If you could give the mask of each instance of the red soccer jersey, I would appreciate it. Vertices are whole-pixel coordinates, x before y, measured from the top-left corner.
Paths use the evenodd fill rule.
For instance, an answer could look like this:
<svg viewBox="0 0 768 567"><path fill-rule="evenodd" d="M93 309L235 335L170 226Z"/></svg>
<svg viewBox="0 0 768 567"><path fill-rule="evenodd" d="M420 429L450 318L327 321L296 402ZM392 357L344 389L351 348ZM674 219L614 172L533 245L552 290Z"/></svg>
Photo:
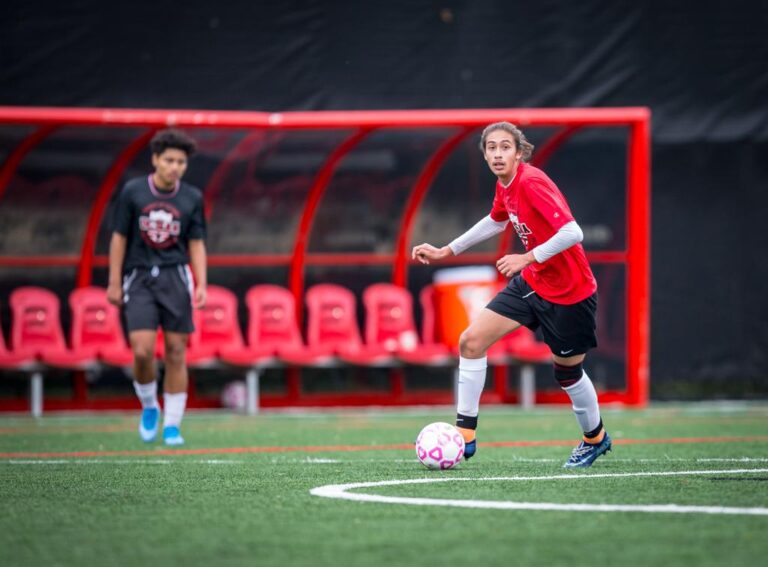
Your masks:
<svg viewBox="0 0 768 567"><path fill-rule="evenodd" d="M514 229L528 251L550 239L563 225L574 220L566 200L555 184L542 170L522 162L510 187L505 187L497 181L495 197L490 215L495 221L511 220ZM531 264L520 272L523 278L540 297L557 304L574 304L592 295L598 287L581 244L577 244L541 263Z"/></svg>

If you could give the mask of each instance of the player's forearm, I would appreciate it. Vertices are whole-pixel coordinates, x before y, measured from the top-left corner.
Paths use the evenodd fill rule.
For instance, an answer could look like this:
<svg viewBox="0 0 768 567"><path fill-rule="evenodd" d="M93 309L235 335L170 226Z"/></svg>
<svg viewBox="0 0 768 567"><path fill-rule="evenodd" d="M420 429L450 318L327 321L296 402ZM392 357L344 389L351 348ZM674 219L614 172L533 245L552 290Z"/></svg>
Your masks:
<svg viewBox="0 0 768 567"><path fill-rule="evenodd" d="M575 221L571 221L559 229L550 239L530 251L537 262L542 263L559 253L579 243L583 240L583 233L579 226Z"/></svg>
<svg viewBox="0 0 768 567"><path fill-rule="evenodd" d="M124 235L114 232L111 237L109 251L109 285L121 285L122 270L126 252L127 240Z"/></svg>
<svg viewBox="0 0 768 567"><path fill-rule="evenodd" d="M483 218L463 234L448 244L453 255L457 255L476 244L502 232L509 221L496 221L489 216Z"/></svg>
<svg viewBox="0 0 768 567"><path fill-rule="evenodd" d="M204 240L189 240L189 246L190 264L193 275L195 279L195 283L197 287L207 287L207 256Z"/></svg>

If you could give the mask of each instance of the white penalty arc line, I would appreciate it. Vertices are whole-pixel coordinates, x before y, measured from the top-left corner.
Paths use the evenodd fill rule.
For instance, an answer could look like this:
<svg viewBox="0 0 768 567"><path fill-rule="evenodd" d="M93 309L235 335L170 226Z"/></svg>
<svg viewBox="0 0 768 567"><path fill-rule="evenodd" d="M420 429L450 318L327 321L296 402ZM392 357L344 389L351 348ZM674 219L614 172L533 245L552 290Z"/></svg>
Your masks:
<svg viewBox="0 0 768 567"><path fill-rule="evenodd" d="M663 513L746 515L768 516L768 508L758 507L749 508L735 507L664 504L637 505L619 504L598 504L494 501L385 496L380 495L349 492L350 490L388 486L464 481L529 481L552 480L583 480L601 478L612 478L733 474L767 473L768 467L759 469L734 469L623 473L608 473L584 475L565 474L561 475L519 477L504 477L411 479L321 486L310 490L311 495L329 498L366 502L423 506L435 506L483 509L559 511Z"/></svg>

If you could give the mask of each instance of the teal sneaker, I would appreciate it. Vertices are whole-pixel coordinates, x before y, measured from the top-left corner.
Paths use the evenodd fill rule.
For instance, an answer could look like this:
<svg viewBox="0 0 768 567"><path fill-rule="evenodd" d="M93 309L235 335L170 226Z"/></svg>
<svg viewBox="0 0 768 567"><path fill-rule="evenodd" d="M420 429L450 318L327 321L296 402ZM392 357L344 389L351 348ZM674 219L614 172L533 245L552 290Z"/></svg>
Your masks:
<svg viewBox="0 0 768 567"><path fill-rule="evenodd" d="M163 428L163 441L165 445L172 446L179 446L184 444L185 442L182 436L181 436L179 428L176 426L168 426Z"/></svg>
<svg viewBox="0 0 768 567"><path fill-rule="evenodd" d="M595 444L588 444L582 440L576 448L574 448L570 457L563 466L563 468L586 468L591 466L598 457L610 451L612 447L612 442L610 436L606 433L601 443Z"/></svg>
<svg viewBox="0 0 768 567"><path fill-rule="evenodd" d="M156 439L160 417L160 412L159 408L148 408L142 410L139 426L139 433L141 440L147 443L152 442Z"/></svg>

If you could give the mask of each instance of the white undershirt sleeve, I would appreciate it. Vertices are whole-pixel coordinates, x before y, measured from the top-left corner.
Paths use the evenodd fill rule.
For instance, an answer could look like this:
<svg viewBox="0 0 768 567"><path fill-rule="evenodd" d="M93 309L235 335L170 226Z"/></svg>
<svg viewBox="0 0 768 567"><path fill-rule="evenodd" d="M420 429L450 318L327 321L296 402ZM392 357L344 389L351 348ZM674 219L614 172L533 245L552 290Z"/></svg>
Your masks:
<svg viewBox="0 0 768 567"><path fill-rule="evenodd" d="M583 240L583 233L576 221L571 221L562 226L550 239L540 245L535 247L532 252L537 262L542 263L546 261L555 255L579 243Z"/></svg>
<svg viewBox="0 0 768 567"><path fill-rule="evenodd" d="M509 221L496 221L489 215L483 218L463 234L448 244L454 255L457 255L476 244L502 232L505 228Z"/></svg>

